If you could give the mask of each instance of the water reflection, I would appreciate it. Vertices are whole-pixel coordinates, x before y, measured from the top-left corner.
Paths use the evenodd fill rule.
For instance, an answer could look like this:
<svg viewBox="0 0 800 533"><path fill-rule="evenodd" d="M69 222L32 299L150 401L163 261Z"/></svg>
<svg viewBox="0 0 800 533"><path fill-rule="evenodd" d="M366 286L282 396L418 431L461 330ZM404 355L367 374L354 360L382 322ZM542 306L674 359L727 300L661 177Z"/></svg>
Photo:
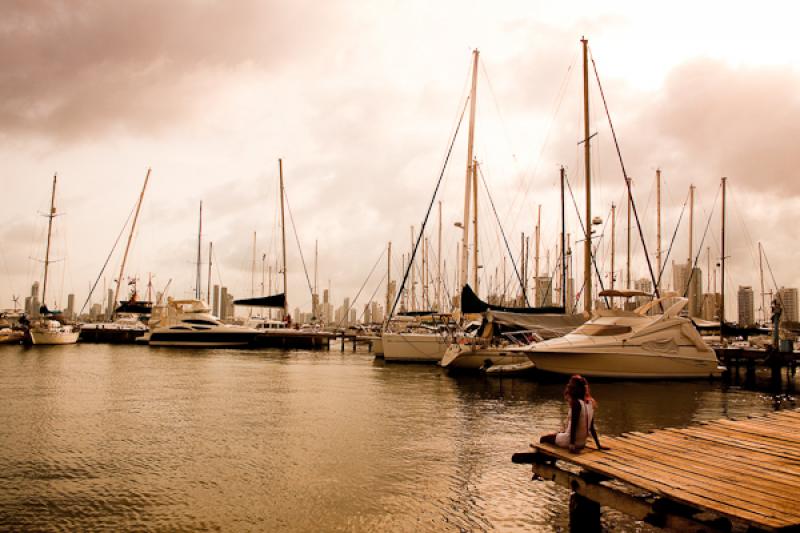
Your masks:
<svg viewBox="0 0 800 533"><path fill-rule="evenodd" d="M43 348L0 347L0 529L23 530L52 529L83 530L116 529L426 531L457 530L563 530L566 526L566 492L547 483L531 483L529 469L512 464L509 457L543 432L560 427L566 414L562 380L499 379L465 375L451 376L433 366L384 365L365 353L150 349L143 347L77 345ZM794 406L793 396L780 397L709 382L592 382L592 390L600 405L597 416L600 432L609 434L691 424L701 420L766 412L778 406ZM635 526L622 515L610 514L610 527L627 530Z"/></svg>

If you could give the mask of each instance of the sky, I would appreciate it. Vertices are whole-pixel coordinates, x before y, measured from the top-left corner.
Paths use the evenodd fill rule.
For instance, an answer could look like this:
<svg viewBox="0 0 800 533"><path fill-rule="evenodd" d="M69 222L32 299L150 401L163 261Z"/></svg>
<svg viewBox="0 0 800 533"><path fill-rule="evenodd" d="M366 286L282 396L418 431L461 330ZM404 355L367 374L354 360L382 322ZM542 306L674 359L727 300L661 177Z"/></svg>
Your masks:
<svg viewBox="0 0 800 533"><path fill-rule="evenodd" d="M330 288L334 305L349 297L359 310L372 297L383 303L387 243L392 241L392 279L396 279L411 245L412 225L418 233L441 174L442 251L447 291L453 291L466 166L466 118L452 141L468 92L472 49L480 50L474 153L481 168L479 263L481 294L499 286L507 247L519 256L521 234L533 235L538 205L542 205L541 271L554 270L560 229L559 169L563 164L576 200L567 202L567 225L579 279L582 251L575 205L584 210L581 37L587 37L627 172L631 177L648 253L656 255L655 171L662 171L662 245L668 262L688 260L687 187L696 185L694 252L702 269L720 259L720 177L728 177L726 298L733 303L738 285L750 285L759 293L758 241L766 251L765 286L799 287L797 232L800 220L800 153L795 149L800 111L800 62L795 53L797 8L790 2L726 2L650 4L639 2L290 1L57 2L7 1L0 6L0 184L0 307L12 307L12 297L29 293L32 281L41 280L52 177L58 174L50 286L47 304L64 307L69 292L82 304L96 279L95 303L118 275L127 231L123 231L149 167L152 171L125 272L138 278L141 293L151 273L154 287L176 297L192 296L195 283L199 203L203 201L203 293L207 279L208 243L213 242L212 283L224 285L239 298L267 291L280 256L278 159L282 157L287 201L288 305L309 310L316 259L318 290ZM615 271L620 284L625 256L625 196L623 175L593 70L590 91L593 214L600 216L597 260L606 284L610 281L611 203L618 204ZM438 203L426 225L433 272L438 250ZM642 245L634 238L631 267L635 278L647 275Z"/></svg>

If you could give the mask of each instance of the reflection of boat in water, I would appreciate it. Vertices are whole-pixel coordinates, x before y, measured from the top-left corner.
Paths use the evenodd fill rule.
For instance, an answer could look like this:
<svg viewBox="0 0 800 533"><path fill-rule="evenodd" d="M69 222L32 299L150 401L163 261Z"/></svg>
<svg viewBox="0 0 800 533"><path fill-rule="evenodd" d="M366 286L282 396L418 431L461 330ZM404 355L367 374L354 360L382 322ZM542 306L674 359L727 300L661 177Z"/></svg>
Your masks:
<svg viewBox="0 0 800 533"><path fill-rule="evenodd" d="M563 374L579 374L591 377L653 378L698 378L718 375L721 371L714 351L706 345L689 319L677 316L688 300L681 297L661 314L648 316L646 311L670 298L662 298L650 302L634 311L626 311L618 309L597 309L592 319L571 333L562 337L534 344L522 349L539 370Z"/></svg>
<svg viewBox="0 0 800 533"><path fill-rule="evenodd" d="M182 300L174 300L169 298L166 306L159 306L154 308L150 323L151 329L146 338L150 346L197 347L232 347L249 345L259 333L257 329L241 326L224 324L211 314L205 302L196 299Z"/></svg>

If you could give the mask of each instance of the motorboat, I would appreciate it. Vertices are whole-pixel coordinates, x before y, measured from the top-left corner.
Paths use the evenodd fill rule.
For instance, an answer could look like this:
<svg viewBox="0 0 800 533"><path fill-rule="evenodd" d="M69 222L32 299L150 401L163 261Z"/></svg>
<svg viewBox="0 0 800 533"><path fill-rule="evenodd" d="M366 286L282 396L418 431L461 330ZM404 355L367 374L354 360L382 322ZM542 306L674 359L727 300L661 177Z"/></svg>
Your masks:
<svg viewBox="0 0 800 533"><path fill-rule="evenodd" d="M169 298L166 305L154 307L150 322L150 333L144 337L150 346L191 347L233 347L250 345L259 333L257 329L245 326L225 324L212 315L206 303L198 299L175 300Z"/></svg>
<svg viewBox="0 0 800 533"><path fill-rule="evenodd" d="M715 353L704 341L690 319L680 316L680 312L688 304L688 299L671 297L653 300L632 311L613 308L596 310L591 320L565 336L533 344L521 349L536 366L537 370L562 374L579 374L589 377L632 378L703 378L720 374L725 369L720 367ZM648 311L662 309L670 299L674 301L660 314L647 315Z"/></svg>
<svg viewBox="0 0 800 533"><path fill-rule="evenodd" d="M471 370L475 371L503 365L523 365L527 370L529 359L526 354L509 348L526 346L532 343L560 337L572 331L586 321L583 314L509 312L490 309L484 312L481 325L474 337L465 337L449 346L440 363L442 367L454 370Z"/></svg>

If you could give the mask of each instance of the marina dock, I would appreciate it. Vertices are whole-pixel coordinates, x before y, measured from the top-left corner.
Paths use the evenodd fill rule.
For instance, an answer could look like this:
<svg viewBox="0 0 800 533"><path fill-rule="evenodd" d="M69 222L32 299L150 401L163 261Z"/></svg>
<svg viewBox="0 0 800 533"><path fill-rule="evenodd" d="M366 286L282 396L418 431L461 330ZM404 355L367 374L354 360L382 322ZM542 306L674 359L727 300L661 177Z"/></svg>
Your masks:
<svg viewBox="0 0 800 533"><path fill-rule="evenodd" d="M513 454L512 462L533 465L534 478L550 481L570 490L570 530L575 531L600 531L600 506L609 506L634 518L662 528L684 531L729 531L743 528L749 531L800 531L800 509L796 497L800 488L800 410L790 410L737 420L716 420L679 429L669 428L646 433L633 432L600 440L611 449L602 451L590 446L577 455L552 445L532 444L533 452Z"/></svg>

